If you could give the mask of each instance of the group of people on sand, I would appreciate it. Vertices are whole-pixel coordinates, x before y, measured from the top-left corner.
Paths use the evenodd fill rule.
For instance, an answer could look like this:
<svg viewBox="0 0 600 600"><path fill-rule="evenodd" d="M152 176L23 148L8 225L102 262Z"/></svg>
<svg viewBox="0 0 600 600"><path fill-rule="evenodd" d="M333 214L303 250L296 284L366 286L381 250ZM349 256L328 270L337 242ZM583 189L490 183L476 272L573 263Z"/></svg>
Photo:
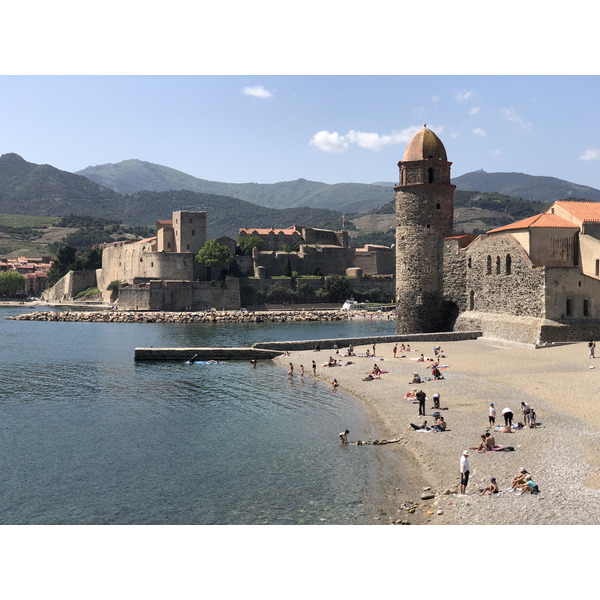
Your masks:
<svg viewBox="0 0 600 600"><path fill-rule="evenodd" d="M524 467L521 467L517 476L512 480L511 485L506 491L509 492L517 492L517 496L527 492L535 495L539 494L539 487L538 485ZM500 493L499 487L496 479L492 476L490 484L481 491L479 495L494 494Z"/></svg>

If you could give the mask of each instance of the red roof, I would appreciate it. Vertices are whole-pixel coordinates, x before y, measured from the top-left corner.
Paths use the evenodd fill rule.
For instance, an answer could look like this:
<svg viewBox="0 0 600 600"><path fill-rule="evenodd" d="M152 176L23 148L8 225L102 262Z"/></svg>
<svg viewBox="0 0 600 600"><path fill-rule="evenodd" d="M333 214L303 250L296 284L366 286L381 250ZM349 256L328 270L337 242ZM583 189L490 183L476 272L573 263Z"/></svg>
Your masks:
<svg viewBox="0 0 600 600"><path fill-rule="evenodd" d="M271 228L267 229L263 228L240 228L239 231L241 234L242 232L249 233L255 233L259 235L269 235L272 231L275 235L282 233L286 235L293 235L295 232L299 235L297 231L291 228L285 229L277 229Z"/></svg>
<svg viewBox="0 0 600 600"><path fill-rule="evenodd" d="M488 231L487 233L495 233L522 229L539 228L560 228L579 229L579 227L563 218L556 215L543 213L509 224L505 226Z"/></svg>
<svg viewBox="0 0 600 600"><path fill-rule="evenodd" d="M594 222L592 221L600 222L600 202L588 201L557 201L555 205L559 206L571 214L578 219L585 222Z"/></svg>

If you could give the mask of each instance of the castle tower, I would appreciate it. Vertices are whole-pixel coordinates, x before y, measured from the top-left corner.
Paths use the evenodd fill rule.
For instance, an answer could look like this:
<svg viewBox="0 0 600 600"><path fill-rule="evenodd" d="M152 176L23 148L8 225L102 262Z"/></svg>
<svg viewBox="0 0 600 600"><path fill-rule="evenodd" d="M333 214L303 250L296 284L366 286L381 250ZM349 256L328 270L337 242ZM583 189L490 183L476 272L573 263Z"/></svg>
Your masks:
<svg viewBox="0 0 600 600"><path fill-rule="evenodd" d="M403 158L399 163L399 184L395 188L396 197L396 333L410 333L444 331L446 318L443 300L442 277L442 239L453 233L453 197L455 186L450 183L450 167L443 144L433 131L424 126L409 142Z"/></svg>

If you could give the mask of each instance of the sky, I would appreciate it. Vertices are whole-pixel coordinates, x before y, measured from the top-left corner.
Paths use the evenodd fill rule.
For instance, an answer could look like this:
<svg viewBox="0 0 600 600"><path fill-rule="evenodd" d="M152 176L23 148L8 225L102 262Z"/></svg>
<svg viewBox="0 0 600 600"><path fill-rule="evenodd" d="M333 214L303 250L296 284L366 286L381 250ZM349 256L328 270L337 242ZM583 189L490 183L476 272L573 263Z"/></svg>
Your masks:
<svg viewBox="0 0 600 600"><path fill-rule="evenodd" d="M397 181L398 167L408 141L425 124L438 134L445 146L455 176L481 169L490 172L515 172L556 177L600 189L600 120L598 116L599 76L411 75L216 75L154 76L130 75L0 76L0 153L16 152L29 162L50 164L60 169L73 172L94 165L137 159L174 168L199 178L216 181L272 183L303 178L327 183Z"/></svg>

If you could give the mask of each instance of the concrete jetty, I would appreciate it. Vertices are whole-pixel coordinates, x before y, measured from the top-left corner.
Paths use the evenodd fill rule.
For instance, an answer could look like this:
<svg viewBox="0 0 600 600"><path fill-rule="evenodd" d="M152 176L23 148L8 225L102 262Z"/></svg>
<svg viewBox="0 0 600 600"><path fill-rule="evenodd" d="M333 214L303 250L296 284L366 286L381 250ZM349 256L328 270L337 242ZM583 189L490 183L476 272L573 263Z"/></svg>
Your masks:
<svg viewBox="0 0 600 600"><path fill-rule="evenodd" d="M283 352L279 350L272 350L252 348L149 348L136 348L134 352L134 361L166 361L170 360L179 361L185 361L194 356L196 361L200 361L217 360L221 361L230 360L268 360L274 358Z"/></svg>

